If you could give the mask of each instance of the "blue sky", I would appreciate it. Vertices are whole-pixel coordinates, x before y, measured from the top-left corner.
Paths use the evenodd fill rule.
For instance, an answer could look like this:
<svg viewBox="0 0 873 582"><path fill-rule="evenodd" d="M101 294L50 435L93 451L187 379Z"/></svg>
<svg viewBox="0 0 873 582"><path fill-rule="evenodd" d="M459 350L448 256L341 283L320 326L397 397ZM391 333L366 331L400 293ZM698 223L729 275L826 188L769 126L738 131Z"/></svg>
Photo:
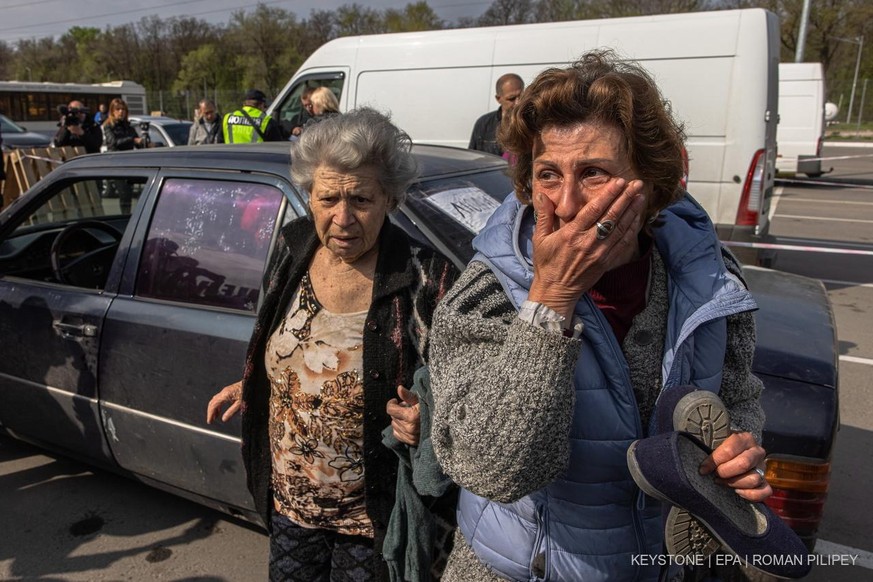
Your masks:
<svg viewBox="0 0 873 582"><path fill-rule="evenodd" d="M61 35L72 26L90 26L101 28L137 21L144 16L157 15L163 18L178 16L190 16L203 19L213 23L226 23L233 12L241 9L252 10L259 2L242 0L0 0L0 40L12 44L21 39ZM460 0L427 0L439 17L450 22L461 17L475 17L481 15L490 4L490 0L464 2ZM353 4L356 0L264 0L265 4L294 12L300 18L306 18L313 9L334 9L345 4ZM387 8L403 8L409 0L357 0L357 4L380 10Z"/></svg>

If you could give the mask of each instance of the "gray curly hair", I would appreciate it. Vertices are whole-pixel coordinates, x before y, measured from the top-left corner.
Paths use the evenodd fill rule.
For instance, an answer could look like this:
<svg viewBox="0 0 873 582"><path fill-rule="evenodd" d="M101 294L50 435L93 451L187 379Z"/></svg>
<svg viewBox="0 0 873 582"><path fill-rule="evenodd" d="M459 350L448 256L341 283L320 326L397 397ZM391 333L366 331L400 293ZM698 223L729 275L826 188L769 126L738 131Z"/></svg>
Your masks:
<svg viewBox="0 0 873 582"><path fill-rule="evenodd" d="M417 160L411 153L412 143L411 138L392 123L387 115L370 108L363 107L321 121L308 126L291 148L291 178L301 188L311 191L315 170L323 164L341 172L353 172L362 167L373 167L377 169L380 186L389 199L391 210L403 202L408 187L417 179L419 171Z"/></svg>

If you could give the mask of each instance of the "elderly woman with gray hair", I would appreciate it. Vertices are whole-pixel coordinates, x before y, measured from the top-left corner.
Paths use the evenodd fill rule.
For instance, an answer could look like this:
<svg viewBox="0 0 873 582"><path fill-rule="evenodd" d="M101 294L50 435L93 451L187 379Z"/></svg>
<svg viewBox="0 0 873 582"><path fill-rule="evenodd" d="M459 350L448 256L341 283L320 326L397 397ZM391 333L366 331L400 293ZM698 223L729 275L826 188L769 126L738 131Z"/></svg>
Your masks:
<svg viewBox="0 0 873 582"><path fill-rule="evenodd" d="M380 551L394 500L398 457L381 443L383 430L392 425L397 439L411 445L417 444L420 419L415 397L403 387L412 385L414 372L426 362L429 328L434 308L458 274L450 261L413 241L388 220L388 213L399 205L418 172L409 137L374 109L359 109L312 126L292 146L292 179L309 193L310 214L283 227L269 268L266 294L253 331L242 382L224 388L208 404L207 421L215 420L227 404L223 421L242 409L242 447L249 487L258 510L270 530L270 580L380 580L388 576Z"/></svg>

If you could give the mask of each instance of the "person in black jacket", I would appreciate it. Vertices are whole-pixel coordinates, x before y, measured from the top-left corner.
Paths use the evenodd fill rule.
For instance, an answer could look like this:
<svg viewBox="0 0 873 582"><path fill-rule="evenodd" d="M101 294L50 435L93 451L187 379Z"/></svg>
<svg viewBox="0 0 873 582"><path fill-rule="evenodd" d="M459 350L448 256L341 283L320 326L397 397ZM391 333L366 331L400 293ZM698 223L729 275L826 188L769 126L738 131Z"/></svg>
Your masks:
<svg viewBox="0 0 873 582"><path fill-rule="evenodd" d="M128 119L128 107L125 101L119 98L111 100L108 116L103 125L103 150L108 152L113 151L126 151L144 147L145 143L130 123ZM119 199L121 214L129 214L131 210L132 194L132 188L126 180L111 180L104 197L113 197L113 188Z"/></svg>
<svg viewBox="0 0 873 582"><path fill-rule="evenodd" d="M509 114L524 89L524 83L520 76L513 73L503 74L497 81L495 98L500 106L497 110L483 115L475 122L468 149L483 151L497 155L503 155L503 150L497 141L497 132L504 114Z"/></svg>
<svg viewBox="0 0 873 582"><path fill-rule="evenodd" d="M96 124L93 118L81 101L75 100L69 103L66 113L60 123L60 127L53 139L53 146L58 147L72 146L84 147L87 153L96 153L100 151L103 138L100 126Z"/></svg>
<svg viewBox="0 0 873 582"><path fill-rule="evenodd" d="M270 531L270 580L388 580L389 574L381 553L395 498L398 458L381 444L383 431L390 426L397 440L413 446L419 442L420 422L418 398L403 387L412 387L414 372L426 363L428 328L437 303L458 275L453 263L433 250L416 243L388 219L418 174L411 139L382 114L370 109L360 109L310 125L292 145L292 178L301 189L310 192L310 214L288 224L280 232L267 277L267 290L256 321L241 382L229 385L210 400L206 421L227 420L242 410L242 454L255 506Z"/></svg>

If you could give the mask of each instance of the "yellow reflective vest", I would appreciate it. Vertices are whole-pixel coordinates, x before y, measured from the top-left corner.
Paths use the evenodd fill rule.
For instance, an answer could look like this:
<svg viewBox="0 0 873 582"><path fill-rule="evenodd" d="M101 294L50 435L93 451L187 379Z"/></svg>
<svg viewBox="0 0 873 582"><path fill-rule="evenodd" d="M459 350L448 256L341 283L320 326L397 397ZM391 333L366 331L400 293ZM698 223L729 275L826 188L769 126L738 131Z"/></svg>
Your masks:
<svg viewBox="0 0 873 582"><path fill-rule="evenodd" d="M266 128L271 119L266 113L254 107L249 106L245 106L240 109L225 115L222 122L224 142L228 144L233 143L259 143L264 141L263 139L255 129L252 122L261 129L261 134L266 134ZM249 114L247 118L245 114Z"/></svg>

